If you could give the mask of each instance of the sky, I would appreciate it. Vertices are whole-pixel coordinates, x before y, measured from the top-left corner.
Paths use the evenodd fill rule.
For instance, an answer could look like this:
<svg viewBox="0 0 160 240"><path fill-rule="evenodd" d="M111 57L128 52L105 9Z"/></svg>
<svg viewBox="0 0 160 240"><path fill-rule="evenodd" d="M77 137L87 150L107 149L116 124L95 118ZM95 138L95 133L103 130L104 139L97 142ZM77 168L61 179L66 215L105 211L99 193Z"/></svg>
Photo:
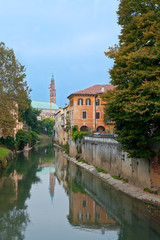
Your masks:
<svg viewBox="0 0 160 240"><path fill-rule="evenodd" d="M118 36L120 33L120 27L117 23L118 0L0 0L0 42L4 42L7 47L13 49L17 58L21 64L25 66L27 75L26 80L32 91L30 96L32 100L49 101L49 86L52 74L54 74L57 98L57 105L63 108L68 101L67 97L72 93L89 87L98 84L109 84L110 80L109 70L113 65L113 61L105 56L104 52L108 50L108 47L118 43Z"/></svg>

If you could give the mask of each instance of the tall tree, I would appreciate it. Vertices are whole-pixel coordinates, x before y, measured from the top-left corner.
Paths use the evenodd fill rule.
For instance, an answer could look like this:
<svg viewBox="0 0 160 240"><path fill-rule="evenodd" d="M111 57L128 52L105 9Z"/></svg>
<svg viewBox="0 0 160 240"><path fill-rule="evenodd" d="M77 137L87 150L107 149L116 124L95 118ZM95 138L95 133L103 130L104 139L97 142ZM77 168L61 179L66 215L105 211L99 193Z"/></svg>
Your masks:
<svg viewBox="0 0 160 240"><path fill-rule="evenodd" d="M14 51L11 49L7 48L3 42L1 42L0 45L0 128L2 132L3 136L7 136L10 134L12 134L13 130L16 125L16 123L18 115L18 107L20 107L24 112L27 107L27 101L29 97L29 94L30 90L27 85L27 82L25 81L24 80L26 76L25 71L25 67L19 63L15 56Z"/></svg>
<svg viewBox="0 0 160 240"><path fill-rule="evenodd" d="M114 60L114 64L110 72L111 78L111 82L116 88L112 91L106 93L104 97L105 101L106 101L105 112L106 117L111 117L116 123L116 127L118 135L118 139L122 144L123 149L129 152L131 157L149 157L155 154L152 150L152 145L156 142L160 140L160 4L159 0L120 0L118 12L118 22L121 26L121 33L119 37L119 44L109 48L109 51L104 54Z"/></svg>

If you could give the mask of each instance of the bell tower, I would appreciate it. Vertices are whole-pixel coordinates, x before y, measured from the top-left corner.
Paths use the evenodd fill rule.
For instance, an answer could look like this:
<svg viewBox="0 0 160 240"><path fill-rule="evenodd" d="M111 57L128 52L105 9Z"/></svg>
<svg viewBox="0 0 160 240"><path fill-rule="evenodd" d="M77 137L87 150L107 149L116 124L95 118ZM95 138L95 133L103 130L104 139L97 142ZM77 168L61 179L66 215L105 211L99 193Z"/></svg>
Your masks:
<svg viewBox="0 0 160 240"><path fill-rule="evenodd" d="M52 74L50 86L50 103L55 103L56 105L56 93L55 84L54 75Z"/></svg>

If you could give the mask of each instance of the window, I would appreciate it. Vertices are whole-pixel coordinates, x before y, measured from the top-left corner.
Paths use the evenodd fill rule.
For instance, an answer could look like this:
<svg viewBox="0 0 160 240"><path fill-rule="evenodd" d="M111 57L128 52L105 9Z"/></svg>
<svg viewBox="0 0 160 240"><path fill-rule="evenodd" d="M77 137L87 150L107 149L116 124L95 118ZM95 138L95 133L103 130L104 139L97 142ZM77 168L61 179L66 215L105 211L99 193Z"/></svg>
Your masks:
<svg viewBox="0 0 160 240"><path fill-rule="evenodd" d="M96 112L96 119L100 119L100 112Z"/></svg>
<svg viewBox="0 0 160 240"><path fill-rule="evenodd" d="M86 104L87 106L91 105L91 101L88 97L88 99L86 99Z"/></svg>
<svg viewBox="0 0 160 240"><path fill-rule="evenodd" d="M100 219L100 215L97 211L95 215L96 220L99 220Z"/></svg>
<svg viewBox="0 0 160 240"><path fill-rule="evenodd" d="M84 209L87 205L86 200L85 201L84 199L82 204Z"/></svg>
<svg viewBox="0 0 160 240"><path fill-rule="evenodd" d="M78 214L78 218L80 221L83 220L83 215L84 214L80 213Z"/></svg>
<svg viewBox="0 0 160 240"><path fill-rule="evenodd" d="M85 119L87 118L87 113L88 112L84 111L82 113L82 118Z"/></svg>
<svg viewBox="0 0 160 240"><path fill-rule="evenodd" d="M90 220L91 218L91 214L87 212L86 216L86 220Z"/></svg>
<svg viewBox="0 0 160 240"><path fill-rule="evenodd" d="M83 99L81 98L79 99L78 100L78 105L81 106L83 105Z"/></svg>
<svg viewBox="0 0 160 240"><path fill-rule="evenodd" d="M98 106L100 105L100 99L96 99L96 103L95 101L97 107Z"/></svg>

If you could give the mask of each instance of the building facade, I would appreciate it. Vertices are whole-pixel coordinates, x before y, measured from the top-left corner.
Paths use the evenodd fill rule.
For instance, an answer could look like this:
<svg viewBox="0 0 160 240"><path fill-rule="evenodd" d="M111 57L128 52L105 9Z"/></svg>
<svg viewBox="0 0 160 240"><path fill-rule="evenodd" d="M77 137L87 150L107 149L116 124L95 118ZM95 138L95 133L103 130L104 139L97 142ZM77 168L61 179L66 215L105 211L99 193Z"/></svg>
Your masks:
<svg viewBox="0 0 160 240"><path fill-rule="evenodd" d="M70 126L69 125L69 107L67 106L64 108L60 108L55 115L55 119L54 134L55 141L59 143L60 144L65 145L68 141L68 135Z"/></svg>
<svg viewBox="0 0 160 240"><path fill-rule="evenodd" d="M101 95L105 92L109 90L113 90L115 86L111 85L95 85L93 86L88 88L77 92L75 92L68 96L69 101L69 105L70 125L72 129L72 126L76 125L78 126L78 130L82 131L86 131L88 130L100 132L113 133L113 130L115 125L109 118L105 123L104 118L104 106L105 102L103 101Z"/></svg>

